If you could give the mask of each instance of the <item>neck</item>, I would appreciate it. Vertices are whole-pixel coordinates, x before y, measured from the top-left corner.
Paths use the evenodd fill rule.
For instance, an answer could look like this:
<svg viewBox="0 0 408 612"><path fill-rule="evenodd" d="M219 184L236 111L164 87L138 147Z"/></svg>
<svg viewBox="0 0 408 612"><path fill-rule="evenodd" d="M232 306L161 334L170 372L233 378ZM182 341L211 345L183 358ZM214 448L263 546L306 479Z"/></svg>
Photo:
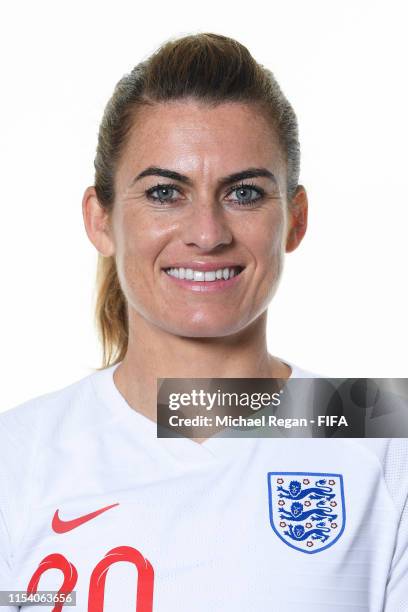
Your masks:
<svg viewBox="0 0 408 612"><path fill-rule="evenodd" d="M125 357L114 373L114 382L131 407L137 410L152 420L156 420L156 406L157 378L259 378L278 377L284 379L290 377L290 368L268 353L266 341L266 329L267 313L265 312L247 328L237 334L216 338L190 338L173 335L151 324L140 316L132 317L129 326L129 342Z"/></svg>

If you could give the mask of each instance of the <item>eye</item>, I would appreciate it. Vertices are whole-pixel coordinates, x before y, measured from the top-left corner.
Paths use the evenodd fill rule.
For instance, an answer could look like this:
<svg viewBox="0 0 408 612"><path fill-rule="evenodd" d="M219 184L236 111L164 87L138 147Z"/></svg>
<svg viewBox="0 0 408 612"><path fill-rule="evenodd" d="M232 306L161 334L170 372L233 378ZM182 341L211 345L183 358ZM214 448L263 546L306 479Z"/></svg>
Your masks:
<svg viewBox="0 0 408 612"><path fill-rule="evenodd" d="M170 184L157 184L156 186L149 188L146 192L146 197L151 200L157 202L165 203L166 202L173 202L177 200L180 193L176 185Z"/></svg>
<svg viewBox="0 0 408 612"><path fill-rule="evenodd" d="M228 196L235 196L229 200L232 201L238 204L238 205L249 206L253 204L259 200L264 196L264 191L259 187L252 184L240 184L231 188L227 195Z"/></svg>

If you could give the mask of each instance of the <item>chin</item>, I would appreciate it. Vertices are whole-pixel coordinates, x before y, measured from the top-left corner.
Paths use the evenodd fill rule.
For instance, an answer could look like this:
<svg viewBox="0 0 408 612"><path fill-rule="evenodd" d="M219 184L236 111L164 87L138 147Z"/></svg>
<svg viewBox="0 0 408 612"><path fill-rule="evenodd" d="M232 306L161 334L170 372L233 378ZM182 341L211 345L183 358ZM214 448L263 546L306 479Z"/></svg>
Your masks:
<svg viewBox="0 0 408 612"><path fill-rule="evenodd" d="M225 320L214 320L213 317L209 318L205 317L194 317L189 320L185 319L181 321L175 322L167 321L165 326L163 326L168 332L182 337L197 338L215 338L227 336L234 334L242 328L242 325L237 324L237 321Z"/></svg>

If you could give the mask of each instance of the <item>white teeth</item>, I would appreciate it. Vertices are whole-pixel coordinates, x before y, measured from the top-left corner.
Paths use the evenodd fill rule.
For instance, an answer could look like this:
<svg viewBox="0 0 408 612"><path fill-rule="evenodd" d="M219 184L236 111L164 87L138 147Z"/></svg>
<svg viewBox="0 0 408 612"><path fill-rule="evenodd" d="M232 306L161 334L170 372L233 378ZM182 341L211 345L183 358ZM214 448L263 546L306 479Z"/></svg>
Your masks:
<svg viewBox="0 0 408 612"><path fill-rule="evenodd" d="M167 274L176 278L197 281L213 282L213 281L222 279L226 280L230 279L239 274L238 268L222 268L215 270L208 271L194 270L190 268L181 268L170 268L166 270Z"/></svg>
<svg viewBox="0 0 408 612"><path fill-rule="evenodd" d="M215 271L206 271L204 274L205 281L213 281L217 278L216 277Z"/></svg>

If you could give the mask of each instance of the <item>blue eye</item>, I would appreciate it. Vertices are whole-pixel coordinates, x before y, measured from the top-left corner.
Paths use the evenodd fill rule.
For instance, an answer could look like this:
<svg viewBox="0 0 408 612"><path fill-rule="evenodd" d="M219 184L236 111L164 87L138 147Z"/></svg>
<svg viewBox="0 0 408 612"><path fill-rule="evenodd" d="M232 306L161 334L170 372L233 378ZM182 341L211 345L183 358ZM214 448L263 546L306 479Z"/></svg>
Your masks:
<svg viewBox="0 0 408 612"><path fill-rule="evenodd" d="M159 184L145 191L148 198L154 201L167 202L172 202L176 200L175 193L179 194L179 191L175 185L167 184Z"/></svg>
<svg viewBox="0 0 408 612"><path fill-rule="evenodd" d="M228 196L235 193L235 198L231 199L235 202L240 205L250 205L256 202L263 197L264 193L262 189L251 184L242 184L238 186L235 186L229 191Z"/></svg>

